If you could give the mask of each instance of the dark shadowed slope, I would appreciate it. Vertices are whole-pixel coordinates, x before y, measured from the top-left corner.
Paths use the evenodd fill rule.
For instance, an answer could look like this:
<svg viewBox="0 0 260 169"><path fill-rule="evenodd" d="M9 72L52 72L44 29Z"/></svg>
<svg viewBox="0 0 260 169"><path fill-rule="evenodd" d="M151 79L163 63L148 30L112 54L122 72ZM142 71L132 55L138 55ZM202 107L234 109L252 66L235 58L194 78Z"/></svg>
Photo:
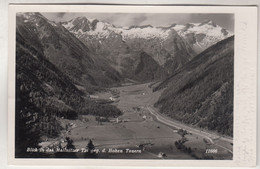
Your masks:
<svg viewBox="0 0 260 169"><path fill-rule="evenodd" d="M186 123L211 130L217 131L223 134L232 135L233 133L233 93L234 71L234 37L229 38L224 40L209 48L197 56L191 61L183 67L172 76L160 84L155 90L167 87L166 88L159 99L155 106L159 108L161 113L163 113L173 118Z"/></svg>
<svg viewBox="0 0 260 169"><path fill-rule="evenodd" d="M146 81L152 81L160 79L162 80L163 79L166 77L167 73L164 69L164 68L159 65L153 58L146 53L145 52L141 52L143 53L140 53L140 61L137 65L134 73L134 77L131 79L136 79L136 80L145 82Z"/></svg>
<svg viewBox="0 0 260 169"><path fill-rule="evenodd" d="M38 155L42 157L41 154L35 153L27 153L26 150L29 147L38 147L38 144L41 140L41 136L53 137L57 137L61 128L57 118L62 117L69 119L76 119L79 114L90 114L98 116L117 116L121 114L120 110L114 106L106 104L101 105L85 97L86 96L85 92L79 90L75 83L78 84L80 79L72 77L72 74L67 73L63 66L55 65L59 62L54 62L49 60L50 55L46 51L42 37L38 31L37 33L31 25L17 26L16 39L16 101L15 120L16 126L15 135L16 157L35 157ZM85 88L90 92L94 89ZM16 22L20 22L18 17ZM73 55L68 57L73 57L77 55ZM91 63L91 58L88 58ZM69 61L68 64L72 64Z"/></svg>
<svg viewBox="0 0 260 169"><path fill-rule="evenodd" d="M112 86L120 82L121 78L118 72L108 65L101 59L94 57L87 47L79 40L62 26L48 20L39 13L19 13L17 16L17 30L26 42L27 41L38 50L43 52L46 59L55 65L58 69L69 77L76 84L82 86L86 86L85 88L91 93L94 86L105 87Z"/></svg>
<svg viewBox="0 0 260 169"><path fill-rule="evenodd" d="M76 118L78 115L74 109L81 104L84 104L84 99L81 97L82 93L72 84L71 80L58 70L54 65L44 58L43 52L38 50L30 44L26 43L19 33L15 34L17 39L16 44L16 112L15 116L16 130L15 140L16 146L16 157L26 157L31 155L26 152L27 147L37 147L41 136L44 135L55 136L59 134L60 126L56 119L57 116L68 118Z"/></svg>

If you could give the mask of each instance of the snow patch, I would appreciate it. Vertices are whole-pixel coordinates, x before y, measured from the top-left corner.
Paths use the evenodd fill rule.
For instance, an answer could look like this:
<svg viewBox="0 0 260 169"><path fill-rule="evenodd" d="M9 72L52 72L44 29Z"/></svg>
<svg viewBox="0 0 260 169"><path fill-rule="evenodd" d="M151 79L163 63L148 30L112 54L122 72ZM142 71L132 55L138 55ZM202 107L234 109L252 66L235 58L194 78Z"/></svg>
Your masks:
<svg viewBox="0 0 260 169"><path fill-rule="evenodd" d="M196 44L192 44L197 47L195 48L200 48L203 50L211 46L220 41L229 37L233 35L233 33L227 30L227 34L223 34L222 31L223 28L217 25L212 25L213 23L212 21L204 24L198 23L191 23L192 26L188 27L184 25L177 25L171 28L175 30L176 30L179 35L185 39L187 39L186 35L193 33L195 37L200 35L205 35L202 40L198 42L197 39L195 43Z"/></svg>
<svg viewBox="0 0 260 169"><path fill-rule="evenodd" d="M115 27L110 23L98 21L94 30L91 30L84 32L80 29L77 31L72 31L73 26L74 28L73 22L76 18L63 24L64 27L69 30L73 33L78 37L82 37L83 38L89 36L95 36L95 38L104 39L108 39L106 38L116 36L113 32L122 36L122 40L124 41L127 39L139 38L148 39L152 39L156 38L161 40L160 42L167 39L171 31L175 30L179 35L185 39L187 39L186 35L192 33L196 37L202 34L206 36L202 38L199 38L203 40L196 41L193 45L204 49L212 45L221 40L233 35L229 30L225 36L221 31L223 28L210 22L204 24L200 23L190 23L185 25L181 25L173 24L169 27L151 27L153 26L145 27L136 27L129 29L129 27ZM86 18L90 22L85 22L85 19L83 24L90 24L96 19Z"/></svg>
<svg viewBox="0 0 260 169"><path fill-rule="evenodd" d="M64 27L69 30L70 29L75 26L71 23L73 22L67 22L63 24Z"/></svg>
<svg viewBox="0 0 260 169"><path fill-rule="evenodd" d="M51 21L48 22L53 26L57 26L57 24Z"/></svg>
<svg viewBox="0 0 260 169"><path fill-rule="evenodd" d="M122 37L123 35L123 39L132 38L140 38L149 39L156 38L165 39L167 38L170 31L171 30L165 30L160 28L152 27L148 27L144 28L139 28L125 29L121 28L117 29L118 34L120 30Z"/></svg>

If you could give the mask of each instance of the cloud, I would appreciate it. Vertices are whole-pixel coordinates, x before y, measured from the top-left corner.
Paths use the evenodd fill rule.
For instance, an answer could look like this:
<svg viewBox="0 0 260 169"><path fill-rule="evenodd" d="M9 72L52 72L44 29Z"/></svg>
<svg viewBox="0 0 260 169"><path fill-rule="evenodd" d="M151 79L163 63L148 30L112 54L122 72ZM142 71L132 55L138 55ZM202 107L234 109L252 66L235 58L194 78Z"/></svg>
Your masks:
<svg viewBox="0 0 260 169"><path fill-rule="evenodd" d="M144 14L143 14L139 16L136 16L133 18L132 19L136 26L137 25L142 25L142 23L146 21L148 19L146 15Z"/></svg>
<svg viewBox="0 0 260 169"><path fill-rule="evenodd" d="M57 13L56 15L58 18L62 18L66 13L62 12L61 13Z"/></svg>
<svg viewBox="0 0 260 169"><path fill-rule="evenodd" d="M197 23L202 22L206 19L212 20L217 24L229 30L234 31L234 14L228 14L210 13L212 14L204 13L196 13L198 14L192 13L150 13L43 13L45 17L56 22L67 21L73 18L81 16L85 16L89 18L97 19L101 21L105 21L113 24L117 26L127 27L135 25L147 25L149 24L155 26L163 26L170 25L176 23L176 24Z"/></svg>
<svg viewBox="0 0 260 169"><path fill-rule="evenodd" d="M144 14L120 14L119 18L118 16L114 16L113 19L114 19L113 21L116 25L125 26L139 25L143 25L141 24L148 19L147 18Z"/></svg>
<svg viewBox="0 0 260 169"><path fill-rule="evenodd" d="M86 16L88 18L93 18L97 19L101 21L105 21L113 24L117 26L125 26L140 25L148 19L146 15L144 14L134 14L116 13L111 13L107 14L101 13L83 13L85 14L80 14ZM77 14L77 15L81 15L79 14Z"/></svg>

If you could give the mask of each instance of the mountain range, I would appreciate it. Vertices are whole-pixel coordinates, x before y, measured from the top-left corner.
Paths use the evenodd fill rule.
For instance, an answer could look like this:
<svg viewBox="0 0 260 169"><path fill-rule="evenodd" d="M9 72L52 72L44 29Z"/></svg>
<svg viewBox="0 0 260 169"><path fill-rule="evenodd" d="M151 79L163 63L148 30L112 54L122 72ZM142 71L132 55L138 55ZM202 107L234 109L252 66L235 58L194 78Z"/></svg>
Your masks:
<svg viewBox="0 0 260 169"><path fill-rule="evenodd" d="M124 42L130 39L152 39L157 38L158 42L162 42L169 38L169 33L174 30L178 33L178 35L185 39L188 43L192 44L192 49L197 49L198 53L215 44L219 41L224 39L233 35L231 31L225 29L215 23L211 20L206 20L201 23L187 23L186 25L182 25L172 24L168 26L155 27L150 25L137 26L123 27L117 27L107 22L96 20L98 19L91 19L84 17L78 17L66 22L61 22L62 25L79 38L86 39L91 37L101 40L109 37L112 32L121 35Z"/></svg>
<svg viewBox="0 0 260 169"><path fill-rule="evenodd" d="M23 126L17 129L17 144L31 134L27 128L33 128L35 133L43 133L50 136L57 134L58 128L56 117L62 117L72 119L77 118L79 114L90 114L98 116L109 116L116 117L122 114L118 108L109 104L100 104L87 97L91 94L112 87L121 85L129 79L137 83L160 81L160 83L154 90L165 90L155 105L163 113L183 122L223 133L232 136L232 120L226 121L233 118L233 50L234 50L232 33L209 20L201 23L191 23L184 25L173 24L165 27L156 27L149 25L125 27L117 27L110 23L84 17L78 17L65 22L57 23L49 20L39 13L17 13L16 24L16 126ZM25 149L26 145L18 145ZM44 124L47 118L48 123ZM221 127L225 123L225 128Z"/></svg>
<svg viewBox="0 0 260 169"><path fill-rule="evenodd" d="M97 55L101 55L107 59L119 72L123 72L125 66L123 61L131 59L136 55L135 52L145 52L149 55L161 66L168 72L171 73L181 67L187 62L189 61L197 54L216 43L224 39L233 35L231 32L215 24L213 21L207 20L201 23L191 23L184 25L173 24L169 26L161 27L154 27L150 25L125 27L117 27L107 22L96 20L98 19L89 19L85 17L78 17L66 22L60 22L63 26L83 42L91 51Z"/></svg>

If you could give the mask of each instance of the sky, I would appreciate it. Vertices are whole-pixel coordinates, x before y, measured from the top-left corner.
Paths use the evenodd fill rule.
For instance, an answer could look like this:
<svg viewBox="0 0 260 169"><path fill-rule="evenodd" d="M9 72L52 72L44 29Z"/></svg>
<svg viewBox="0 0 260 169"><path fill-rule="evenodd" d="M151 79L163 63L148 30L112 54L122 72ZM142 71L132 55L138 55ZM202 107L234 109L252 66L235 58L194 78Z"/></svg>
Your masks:
<svg viewBox="0 0 260 169"><path fill-rule="evenodd" d="M116 26L124 27L135 26L147 25L149 24L153 26L165 26L173 24L199 23L204 21L208 19L214 21L218 25L230 31L234 31L234 14L218 14L220 13L215 14L209 13L211 14L205 13L201 14L195 13L184 14L178 13L41 13L50 20L57 22L67 21L76 17L82 16L86 16L87 18L96 19L114 24Z"/></svg>

